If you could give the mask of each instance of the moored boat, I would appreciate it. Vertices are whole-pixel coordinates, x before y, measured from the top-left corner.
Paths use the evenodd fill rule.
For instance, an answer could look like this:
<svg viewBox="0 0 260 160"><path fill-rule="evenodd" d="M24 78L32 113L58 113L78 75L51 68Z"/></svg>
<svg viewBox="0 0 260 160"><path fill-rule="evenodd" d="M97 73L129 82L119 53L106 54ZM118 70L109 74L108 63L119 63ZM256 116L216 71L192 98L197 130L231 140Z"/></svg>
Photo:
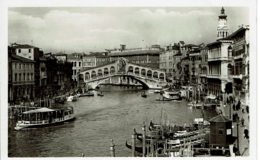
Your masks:
<svg viewBox="0 0 260 160"><path fill-rule="evenodd" d="M72 107L67 107L56 109L52 109L44 107L43 108L35 109L36 110L31 110L24 112L19 116L18 121L14 129L16 130L20 130L26 128L33 128L46 126L58 124L63 123L67 121L70 121L75 119L74 111Z"/></svg>
<svg viewBox="0 0 260 160"><path fill-rule="evenodd" d="M69 102L73 102L77 101L77 97L72 95L68 97L67 98L68 103Z"/></svg>
<svg viewBox="0 0 260 160"><path fill-rule="evenodd" d="M141 95L141 97L146 98L147 96L147 95L144 91Z"/></svg>
<svg viewBox="0 0 260 160"><path fill-rule="evenodd" d="M164 93L162 95L164 99L171 100L182 100L182 99L179 92L174 92L164 91Z"/></svg>
<svg viewBox="0 0 260 160"><path fill-rule="evenodd" d="M86 92L84 93L83 93L79 96L82 97L94 96L94 93L92 92Z"/></svg>

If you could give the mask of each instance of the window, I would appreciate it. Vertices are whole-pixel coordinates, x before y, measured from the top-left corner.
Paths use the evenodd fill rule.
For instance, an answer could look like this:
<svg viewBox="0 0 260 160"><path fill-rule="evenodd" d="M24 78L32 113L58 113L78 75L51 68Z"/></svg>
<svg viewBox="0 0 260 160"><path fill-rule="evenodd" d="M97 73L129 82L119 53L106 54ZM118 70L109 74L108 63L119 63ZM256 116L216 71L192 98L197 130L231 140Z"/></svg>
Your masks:
<svg viewBox="0 0 260 160"><path fill-rule="evenodd" d="M28 49L29 53L31 53L31 49Z"/></svg>
<svg viewBox="0 0 260 160"><path fill-rule="evenodd" d="M21 53L21 49L18 49L18 53Z"/></svg>
<svg viewBox="0 0 260 160"><path fill-rule="evenodd" d="M79 67L81 67L81 62L79 62Z"/></svg>
<svg viewBox="0 0 260 160"><path fill-rule="evenodd" d="M24 82L26 79L26 74L24 72L23 77L24 75Z"/></svg>
<svg viewBox="0 0 260 160"><path fill-rule="evenodd" d="M17 73L15 73L15 81L17 81Z"/></svg>
<svg viewBox="0 0 260 160"><path fill-rule="evenodd" d="M19 81L21 81L21 73L19 73Z"/></svg>
<svg viewBox="0 0 260 160"><path fill-rule="evenodd" d="M27 80L30 80L30 76L28 72L27 75Z"/></svg>

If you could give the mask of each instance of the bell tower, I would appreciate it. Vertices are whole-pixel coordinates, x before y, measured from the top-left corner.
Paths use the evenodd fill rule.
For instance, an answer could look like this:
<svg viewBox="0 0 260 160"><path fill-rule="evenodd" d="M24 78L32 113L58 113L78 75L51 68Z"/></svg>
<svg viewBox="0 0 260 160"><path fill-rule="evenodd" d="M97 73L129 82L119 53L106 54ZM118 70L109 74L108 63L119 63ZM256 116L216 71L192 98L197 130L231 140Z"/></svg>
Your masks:
<svg viewBox="0 0 260 160"><path fill-rule="evenodd" d="M218 22L217 33L217 39L219 39L224 38L228 36L228 31L229 29L227 23L227 14L226 16L225 11L223 7L222 6L221 13L219 16Z"/></svg>

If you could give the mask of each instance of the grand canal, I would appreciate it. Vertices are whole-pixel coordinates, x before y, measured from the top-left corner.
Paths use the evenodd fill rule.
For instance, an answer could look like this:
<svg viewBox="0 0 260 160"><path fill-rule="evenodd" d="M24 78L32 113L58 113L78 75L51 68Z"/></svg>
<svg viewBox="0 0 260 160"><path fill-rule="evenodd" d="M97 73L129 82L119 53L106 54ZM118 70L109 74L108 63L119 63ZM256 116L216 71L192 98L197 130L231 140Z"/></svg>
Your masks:
<svg viewBox="0 0 260 160"><path fill-rule="evenodd" d="M148 124L151 120L155 122L165 122L176 124L191 123L195 117L202 117L202 111L198 109L194 109L187 107L187 103L184 99L182 102L160 102L155 100L160 96L147 90L148 97L144 98L140 97L142 90L133 89L129 89L122 87L105 86L100 88L103 91L104 97L82 97L76 102L70 102L70 105L74 106L77 120L61 125L49 127L16 131L12 128L14 124L9 123L8 145L9 157L76 157L81 156L82 153L89 157L97 157L110 156L110 139L114 139L116 156L124 157L131 156L131 150L125 147L125 142L127 139L130 143L131 135L135 127L138 132L141 132L141 127L144 121ZM211 118L215 113L214 111L203 111L204 118Z"/></svg>

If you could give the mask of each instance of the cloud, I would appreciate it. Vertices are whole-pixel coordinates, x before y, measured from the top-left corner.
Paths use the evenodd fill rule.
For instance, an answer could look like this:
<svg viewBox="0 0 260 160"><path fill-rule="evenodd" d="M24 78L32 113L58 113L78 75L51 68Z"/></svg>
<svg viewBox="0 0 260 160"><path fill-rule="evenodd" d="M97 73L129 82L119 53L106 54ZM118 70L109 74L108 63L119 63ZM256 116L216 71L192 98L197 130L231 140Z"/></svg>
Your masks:
<svg viewBox="0 0 260 160"><path fill-rule="evenodd" d="M34 43L45 51L52 50L64 50L68 52L77 51L85 51L102 50L117 47L123 43L129 47L141 47L145 42L145 45L159 44L163 45L183 40L188 43L199 43L214 40L216 36L217 16L219 13L219 8L143 8L81 8L79 9L75 8L71 9L63 8L47 8L49 9L40 8L38 13L36 8L26 8L26 15L25 10L13 9L9 10L9 24L9 43L13 42L24 43L31 43L32 39ZM239 9L232 9L237 12L232 17L237 22L242 20L233 17L241 17ZM241 18L245 21L245 17Z"/></svg>

